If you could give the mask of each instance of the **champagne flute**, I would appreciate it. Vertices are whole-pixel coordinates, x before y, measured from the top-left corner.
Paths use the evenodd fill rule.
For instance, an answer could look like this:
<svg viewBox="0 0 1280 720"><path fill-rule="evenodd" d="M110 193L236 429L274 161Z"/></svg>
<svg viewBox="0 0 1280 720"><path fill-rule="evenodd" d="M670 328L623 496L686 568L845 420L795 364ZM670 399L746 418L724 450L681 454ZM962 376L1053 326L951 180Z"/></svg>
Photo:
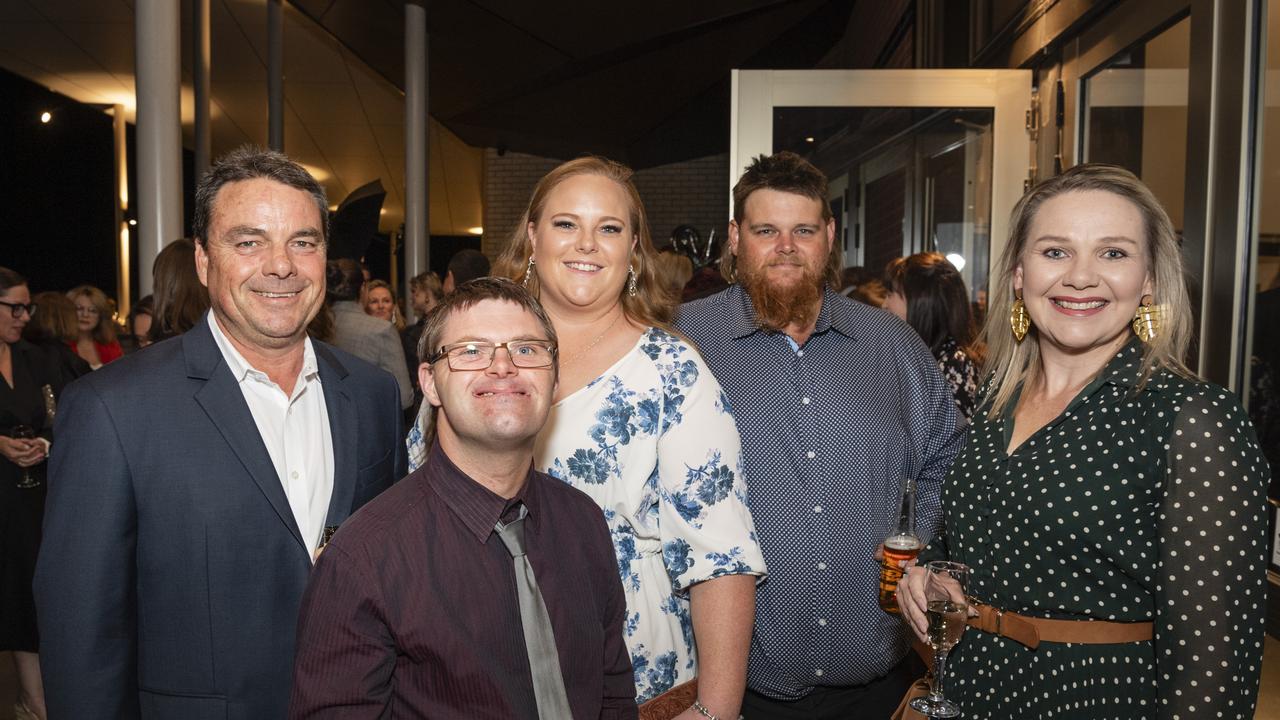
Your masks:
<svg viewBox="0 0 1280 720"><path fill-rule="evenodd" d="M928 642L934 651L934 665L929 696L913 700L909 705L915 710L931 718L952 718L960 715L959 707L945 698L943 692L946 659L950 650L959 640L966 625L968 613L967 589L970 570L965 564L946 561L933 561L926 565L927 637Z"/></svg>
<svg viewBox="0 0 1280 720"><path fill-rule="evenodd" d="M10 432L10 437L14 439L34 439L36 435L32 427L25 425L15 425ZM41 483L30 475L29 468L23 468L22 473L22 479L16 484L16 488L27 489L38 487Z"/></svg>

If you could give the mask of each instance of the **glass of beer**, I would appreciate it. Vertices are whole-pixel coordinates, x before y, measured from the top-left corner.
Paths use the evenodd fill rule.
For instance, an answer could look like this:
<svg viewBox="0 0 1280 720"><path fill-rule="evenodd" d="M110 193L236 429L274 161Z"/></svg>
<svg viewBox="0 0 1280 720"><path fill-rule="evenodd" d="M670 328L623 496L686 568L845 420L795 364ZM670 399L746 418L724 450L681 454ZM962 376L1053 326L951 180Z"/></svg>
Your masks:
<svg viewBox="0 0 1280 720"><path fill-rule="evenodd" d="M898 511L893 519L895 530L883 541L879 589L879 605L885 612L899 614L899 609L896 597L897 586L903 575L902 562L912 563L923 547L923 542L916 533L915 524L915 479L907 477L902 479L900 499L897 505Z"/></svg>
<svg viewBox="0 0 1280 720"><path fill-rule="evenodd" d="M927 570L925 590L927 605L927 641L934 651L934 664L929 696L917 698L910 703L911 708L931 718L952 718L960 715L959 707L945 698L943 692L946 659L950 650L960 639L967 623L968 609L967 593L970 570L965 564L946 561L933 561L925 566Z"/></svg>

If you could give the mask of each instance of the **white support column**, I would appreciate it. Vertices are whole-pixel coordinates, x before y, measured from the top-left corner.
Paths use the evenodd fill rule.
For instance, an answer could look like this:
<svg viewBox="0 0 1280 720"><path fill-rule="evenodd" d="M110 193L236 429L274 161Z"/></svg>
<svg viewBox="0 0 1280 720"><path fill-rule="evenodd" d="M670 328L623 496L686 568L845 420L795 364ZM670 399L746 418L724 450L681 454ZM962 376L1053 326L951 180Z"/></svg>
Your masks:
<svg viewBox="0 0 1280 720"><path fill-rule="evenodd" d="M169 0L136 0L135 9L137 124L137 197L139 294L144 296L152 292L151 267L159 251L168 243L181 237L183 232L182 167L182 150L180 116L180 3Z"/></svg>
<svg viewBox="0 0 1280 720"><path fill-rule="evenodd" d="M411 292L408 280L429 268L429 197L428 174L429 127L428 108L428 40L426 24L426 8L417 2L405 2L405 150L406 154L405 183L405 230L403 239L405 259L403 290L410 322L414 320L411 304Z"/></svg>

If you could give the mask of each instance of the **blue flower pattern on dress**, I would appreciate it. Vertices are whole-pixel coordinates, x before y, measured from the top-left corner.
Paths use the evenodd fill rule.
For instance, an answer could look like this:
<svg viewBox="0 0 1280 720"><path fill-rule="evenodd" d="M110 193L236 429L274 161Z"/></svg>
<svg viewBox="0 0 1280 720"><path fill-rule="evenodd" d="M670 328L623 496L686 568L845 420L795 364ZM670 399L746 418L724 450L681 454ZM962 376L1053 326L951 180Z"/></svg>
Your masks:
<svg viewBox="0 0 1280 720"><path fill-rule="evenodd" d="M671 334L653 327L644 333L634 349L596 380L556 404L537 442L536 467L587 493L601 506L613 540L628 607L625 629L640 703L696 675L696 655L687 592L691 585L726 574L763 574L765 568L746 501L747 491L741 475L739 436L723 392L693 347Z"/></svg>

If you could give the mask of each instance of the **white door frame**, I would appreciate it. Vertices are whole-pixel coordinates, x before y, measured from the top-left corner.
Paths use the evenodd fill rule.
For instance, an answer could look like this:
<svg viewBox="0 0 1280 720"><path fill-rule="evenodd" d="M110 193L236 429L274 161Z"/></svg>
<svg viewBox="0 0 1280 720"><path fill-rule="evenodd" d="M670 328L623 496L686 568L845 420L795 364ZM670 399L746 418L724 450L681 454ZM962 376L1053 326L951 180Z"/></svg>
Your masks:
<svg viewBox="0 0 1280 720"><path fill-rule="evenodd" d="M1010 213L1023 193L1034 149L1026 131L1026 120L1030 111L1033 76L1031 70L732 70L730 162L730 190L752 158L773 153L773 110L777 107L868 107L993 108L992 189L990 269L994 268L1005 246Z"/></svg>

